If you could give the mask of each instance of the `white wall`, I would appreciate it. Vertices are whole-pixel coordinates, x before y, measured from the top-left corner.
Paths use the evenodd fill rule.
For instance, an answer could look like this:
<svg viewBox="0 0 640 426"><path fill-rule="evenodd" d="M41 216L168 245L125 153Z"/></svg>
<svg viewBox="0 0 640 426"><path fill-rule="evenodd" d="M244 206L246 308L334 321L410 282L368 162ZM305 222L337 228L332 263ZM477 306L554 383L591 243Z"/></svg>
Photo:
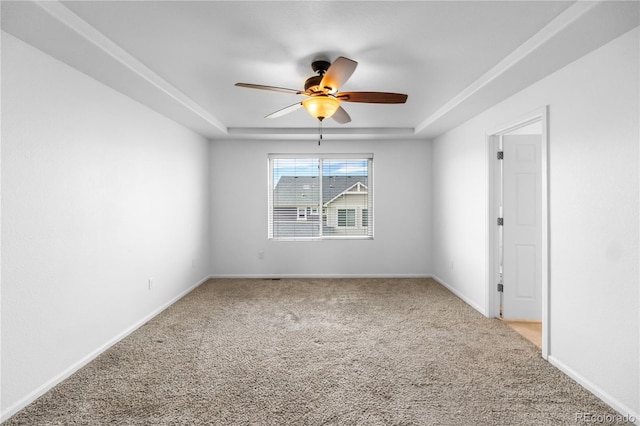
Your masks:
<svg viewBox="0 0 640 426"><path fill-rule="evenodd" d="M546 105L550 108L549 176L550 182L550 335L549 360L579 381L619 410L640 417L639 282L639 72L638 57L640 33L637 28L544 79L435 140L433 148L433 272L478 307L484 308L486 289L496 283L486 283L486 199L487 183L486 134L500 126Z"/></svg>
<svg viewBox="0 0 640 426"><path fill-rule="evenodd" d="M209 275L209 142L193 133L18 40L2 32L2 355L2 417L7 417L183 293ZM149 292L147 279L154 278L154 288Z"/></svg>
<svg viewBox="0 0 640 426"><path fill-rule="evenodd" d="M298 276L423 276L431 273L430 254L430 220L431 150L429 142L396 140L374 141L338 141L326 136L320 148L313 137L300 141L213 141L211 151L212 247L212 271L215 276L246 276L265 277ZM267 237L267 200L268 164L267 157L269 153L374 153L374 182L375 236L374 240L269 241ZM264 259L259 259L258 252L264 252Z"/></svg>

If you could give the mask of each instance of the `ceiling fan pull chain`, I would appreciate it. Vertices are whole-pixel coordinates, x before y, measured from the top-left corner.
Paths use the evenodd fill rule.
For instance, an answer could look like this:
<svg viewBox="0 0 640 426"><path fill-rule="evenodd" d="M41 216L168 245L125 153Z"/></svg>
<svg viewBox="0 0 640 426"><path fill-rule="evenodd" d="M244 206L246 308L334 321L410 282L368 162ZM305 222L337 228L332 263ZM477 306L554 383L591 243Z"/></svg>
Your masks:
<svg viewBox="0 0 640 426"><path fill-rule="evenodd" d="M322 133L322 120L319 120L319 135L318 146L320 146L323 138Z"/></svg>

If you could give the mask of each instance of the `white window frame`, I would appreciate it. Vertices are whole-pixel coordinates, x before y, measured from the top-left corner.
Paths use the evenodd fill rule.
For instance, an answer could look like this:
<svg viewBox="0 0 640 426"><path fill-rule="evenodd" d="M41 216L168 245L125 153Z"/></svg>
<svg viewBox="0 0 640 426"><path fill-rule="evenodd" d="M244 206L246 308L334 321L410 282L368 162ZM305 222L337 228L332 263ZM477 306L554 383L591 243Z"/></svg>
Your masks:
<svg viewBox="0 0 640 426"><path fill-rule="evenodd" d="M362 154L268 154L268 192L267 196L268 202L268 239L276 241L333 240L374 240L374 227L373 167L373 153L364 153ZM301 221L305 220L310 216L317 216L319 220L319 236L309 237L294 236L290 237L274 237L273 196L274 189L273 168L273 161L279 159L319 160L319 172L318 170L320 201L318 207L311 207L305 210L305 218L301 220L298 209L297 214L297 220ZM360 229L367 228L367 235L358 234L354 235L328 234L323 236L323 222L326 218L326 209L322 201L322 193L323 169L322 164L323 160L351 160L349 159L367 160L367 193L368 227L362 226L362 208L356 208L355 217L355 226L339 227L343 229Z"/></svg>
<svg viewBox="0 0 640 426"><path fill-rule="evenodd" d="M298 221L306 221L307 219L307 207L297 207L297 214L296 216Z"/></svg>

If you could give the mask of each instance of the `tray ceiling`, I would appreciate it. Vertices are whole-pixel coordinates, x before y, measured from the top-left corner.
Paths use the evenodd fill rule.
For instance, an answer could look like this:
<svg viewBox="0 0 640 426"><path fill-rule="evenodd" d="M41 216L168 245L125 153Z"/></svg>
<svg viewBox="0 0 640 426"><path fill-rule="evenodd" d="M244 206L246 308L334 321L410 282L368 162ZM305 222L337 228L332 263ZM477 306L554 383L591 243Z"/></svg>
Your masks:
<svg viewBox="0 0 640 426"><path fill-rule="evenodd" d="M2 29L134 99L210 138L289 137L317 132L318 123L302 109L278 119L263 119L267 114L301 100L300 96L234 87L236 81L301 89L305 79L313 75L311 61L345 56L359 62L356 71L342 89L350 91L389 91L409 94L408 102L402 105L342 104L352 117L351 123L340 125L327 119L323 132L348 137L402 137L431 138L438 135L638 25L638 2L504 1L358 1L348 2L326 1L279 2L263 1L78 1L18 2L2 1Z"/></svg>

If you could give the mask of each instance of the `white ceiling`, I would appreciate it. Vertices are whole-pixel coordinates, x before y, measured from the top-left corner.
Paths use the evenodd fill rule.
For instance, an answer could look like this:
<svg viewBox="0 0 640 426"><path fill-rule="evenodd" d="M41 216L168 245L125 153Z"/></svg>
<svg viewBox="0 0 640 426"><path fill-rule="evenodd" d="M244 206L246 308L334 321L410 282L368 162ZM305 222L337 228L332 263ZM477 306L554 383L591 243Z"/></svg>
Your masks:
<svg viewBox="0 0 640 426"><path fill-rule="evenodd" d="M243 82L302 89L305 79L314 74L309 65L315 59L329 59L344 56L358 61L358 68L342 89L349 91L389 91L409 94L405 105L343 104L353 121L342 126L328 119L324 124L324 133L352 137L404 137L429 138L437 136L639 24L638 1L575 1L287 1L71 1L21 2L2 1L2 29L209 138L286 137L317 133L318 123L302 109L277 119L263 119L265 115L299 101L300 96L234 87L234 83Z"/></svg>

